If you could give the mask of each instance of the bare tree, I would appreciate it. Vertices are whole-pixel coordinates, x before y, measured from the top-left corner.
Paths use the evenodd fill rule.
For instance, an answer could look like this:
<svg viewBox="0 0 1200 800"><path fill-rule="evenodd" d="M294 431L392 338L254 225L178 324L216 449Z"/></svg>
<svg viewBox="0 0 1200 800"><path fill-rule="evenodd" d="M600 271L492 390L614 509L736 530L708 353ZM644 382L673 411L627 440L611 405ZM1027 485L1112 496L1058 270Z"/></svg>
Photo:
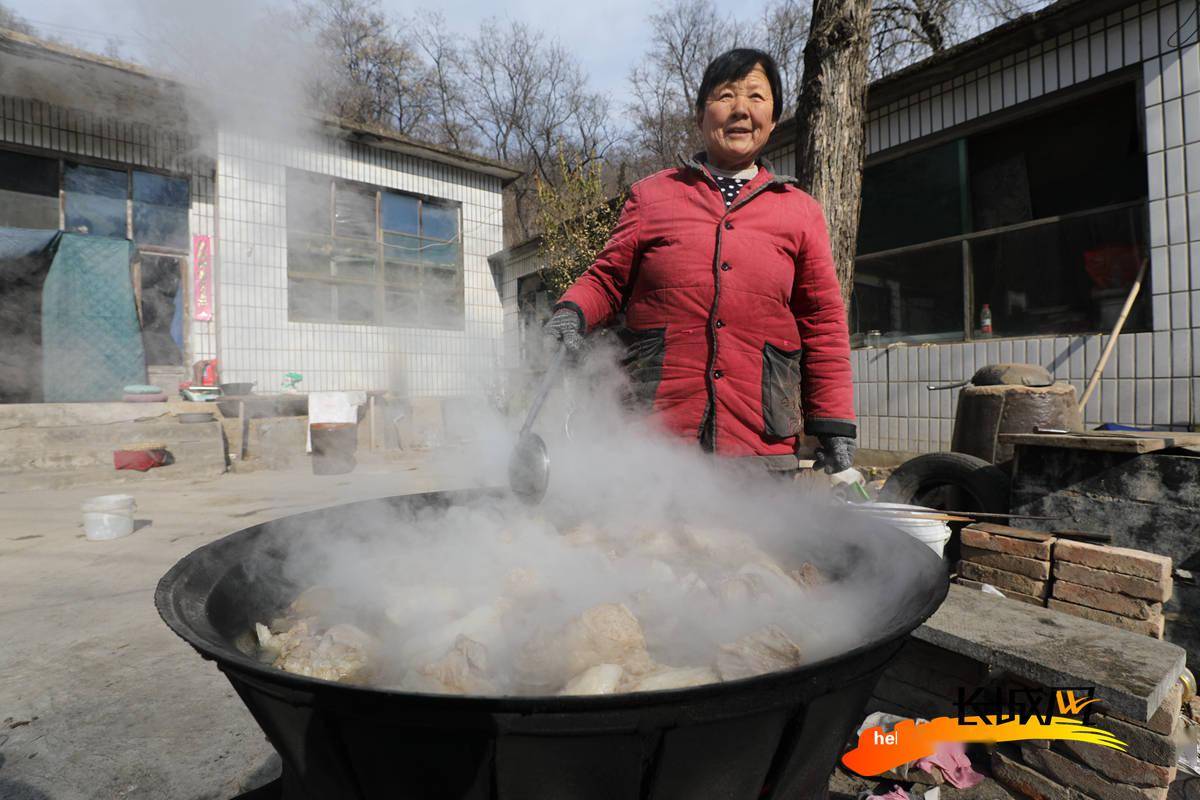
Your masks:
<svg viewBox="0 0 1200 800"><path fill-rule="evenodd" d="M0 4L0 29L6 29L27 35L36 36L37 32L33 25L29 23L26 19L13 10L3 4Z"/></svg>
<svg viewBox="0 0 1200 800"><path fill-rule="evenodd" d="M1050 0L885 0L876 4L872 17L871 73L875 77L880 77L959 43L969 38L1049 4Z"/></svg>
<svg viewBox="0 0 1200 800"><path fill-rule="evenodd" d="M872 76L879 77L942 50L959 40L966 3L962 0L887 0L877 5L872 13L872 26L870 63Z"/></svg>
<svg viewBox="0 0 1200 800"><path fill-rule="evenodd" d="M428 129L435 110L431 76L417 48L397 31L376 0L319 0L300 7L302 20L314 33L329 61L329 67L313 87L314 102L341 118L355 123L382 126L407 135L420 135Z"/></svg>
<svg viewBox="0 0 1200 800"><path fill-rule="evenodd" d="M409 22L416 43L424 54L429 66L430 87L434 108L429 133L431 140L461 151L478 150L478 140L469 128L464 111L465 91L463 84L464 60L456 38L449 32L443 15L439 12L417 14Z"/></svg>
<svg viewBox="0 0 1200 800"><path fill-rule="evenodd" d="M853 284L854 256L860 209L866 94L869 72L871 20L871 0L814 0L810 33L805 49L804 76L796 114L797 176L810 194L822 204L828 224L834 258L844 300L848 300Z"/></svg>
<svg viewBox="0 0 1200 800"><path fill-rule="evenodd" d="M508 210L515 242L529 237L535 230L533 175L553 185L560 175L555 159L563 152L584 163L605 156L614 139L605 98L589 89L586 75L574 57L560 45L523 23L489 21L483 23L478 34L464 50L462 79L463 97L461 112L467 128L488 155L527 169L530 175L510 185Z"/></svg>
<svg viewBox="0 0 1200 800"><path fill-rule="evenodd" d="M799 94L803 68L803 54L809 31L811 5L803 0L772 0L764 9L761 24L761 30L758 35L761 49L771 54L779 66L784 93L783 116L790 116L794 109L794 100Z"/></svg>

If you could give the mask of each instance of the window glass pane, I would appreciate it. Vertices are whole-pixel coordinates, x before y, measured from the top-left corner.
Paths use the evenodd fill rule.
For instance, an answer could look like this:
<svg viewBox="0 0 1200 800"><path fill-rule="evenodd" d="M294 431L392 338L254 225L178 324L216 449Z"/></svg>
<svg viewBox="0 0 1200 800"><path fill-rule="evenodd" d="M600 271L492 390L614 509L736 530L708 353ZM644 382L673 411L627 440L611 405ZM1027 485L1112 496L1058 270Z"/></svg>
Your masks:
<svg viewBox="0 0 1200 800"><path fill-rule="evenodd" d="M1146 251L1143 206L1130 209L1110 211L975 239L970 242L974 281L973 328L977 337L984 337L979 321L983 304L987 304L992 316L992 336L1010 336L1111 331ZM1144 287L1126 323L1125 331L1149 330L1149 290Z"/></svg>
<svg viewBox="0 0 1200 800"><path fill-rule="evenodd" d="M851 307L852 344L861 345L870 331L879 331L883 341L917 341L964 337L963 310L962 245L956 243L933 245L896 255L858 258L855 267L855 283Z"/></svg>
<svg viewBox="0 0 1200 800"><path fill-rule="evenodd" d="M392 193L384 192L381 198L381 225L385 230L415 235L419 233L418 224L419 200L414 197Z"/></svg>
<svg viewBox="0 0 1200 800"><path fill-rule="evenodd" d="M376 244L355 240L339 239L335 241L333 259L335 276L342 278L361 280L375 280L375 275L377 252Z"/></svg>
<svg viewBox="0 0 1200 800"><path fill-rule="evenodd" d="M436 205L425 201L422 206L421 227L422 238L440 240L444 242L452 242L458 239L458 221L459 211L457 207Z"/></svg>
<svg viewBox="0 0 1200 800"><path fill-rule="evenodd" d="M188 229L189 185L187 179L133 171L133 225L134 239L140 244L154 244L184 250L188 249Z"/></svg>
<svg viewBox="0 0 1200 800"><path fill-rule="evenodd" d="M987 230L991 228L1138 200L1147 195L1147 169L1139 131L1140 106L1135 86L1131 83L1098 93L1094 93L1062 107L970 138L969 148L970 181L975 230Z"/></svg>
<svg viewBox="0 0 1200 800"><path fill-rule="evenodd" d="M292 232L288 233L288 243L287 266L289 274L307 274L327 276L331 275L331 265L333 254L333 237Z"/></svg>
<svg viewBox="0 0 1200 800"><path fill-rule="evenodd" d="M288 285L289 318L304 321L330 321L334 319L332 299L333 295L333 284L315 281L291 278Z"/></svg>
<svg viewBox="0 0 1200 800"><path fill-rule="evenodd" d="M414 326L418 325L419 298L415 292L404 292L387 290L384 297L385 307L385 322L390 325L409 326Z"/></svg>
<svg viewBox="0 0 1200 800"><path fill-rule="evenodd" d="M356 187L338 186L335 191L335 234L340 237L348 237L375 240L376 223L375 216L375 192Z"/></svg>
<svg viewBox="0 0 1200 800"><path fill-rule="evenodd" d="M122 171L68 163L65 168L64 178L66 230L120 238L126 238L126 202L128 194L128 175Z"/></svg>
<svg viewBox="0 0 1200 800"><path fill-rule="evenodd" d="M421 243L418 237L402 234L384 233L384 259L390 261L403 261L413 264L421 263Z"/></svg>
<svg viewBox="0 0 1200 800"><path fill-rule="evenodd" d="M398 261L384 258L384 281L397 287L415 290L420 288L421 282L421 273L419 268L406 261Z"/></svg>
<svg viewBox="0 0 1200 800"><path fill-rule="evenodd" d="M435 291L443 294L452 292L457 288L459 275L460 273L455 270L451 270L436 268L427 268L425 271L425 286Z"/></svg>
<svg viewBox="0 0 1200 800"><path fill-rule="evenodd" d="M58 176L58 164L56 160L17 153L0 151L0 227L55 229L59 226Z"/></svg>
<svg viewBox="0 0 1200 800"><path fill-rule="evenodd" d="M287 206L287 223L289 230L299 230L325 234L331 233L330 200L330 178L294 170L288 170L286 198Z"/></svg>
<svg viewBox="0 0 1200 800"><path fill-rule="evenodd" d="M423 239L421 247L422 263L456 267L460 264L459 251L459 246L457 242L447 243L436 240Z"/></svg>
<svg viewBox="0 0 1200 800"><path fill-rule="evenodd" d="M858 240L858 253L866 254L944 238L965 232L963 222L965 215L962 172L963 144L960 139L866 169L863 178L861 219Z"/></svg>
<svg viewBox="0 0 1200 800"><path fill-rule="evenodd" d="M376 287L366 285L338 284L336 288L338 304L338 320L345 322L374 322L376 318L375 307Z"/></svg>

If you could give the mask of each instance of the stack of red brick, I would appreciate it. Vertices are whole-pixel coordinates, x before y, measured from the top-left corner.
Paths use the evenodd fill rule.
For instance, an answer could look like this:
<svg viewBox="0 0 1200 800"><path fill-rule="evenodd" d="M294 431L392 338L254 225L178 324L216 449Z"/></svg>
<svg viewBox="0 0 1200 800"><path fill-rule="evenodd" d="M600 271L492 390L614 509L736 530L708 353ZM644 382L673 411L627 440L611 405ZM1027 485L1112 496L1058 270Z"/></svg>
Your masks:
<svg viewBox="0 0 1200 800"><path fill-rule="evenodd" d="M1048 606L1054 609L1161 639L1164 627L1163 605L1172 595L1172 563L1169 557L1129 549L1103 546L1060 539L1053 546L1053 586Z"/></svg>
<svg viewBox="0 0 1200 800"><path fill-rule="evenodd" d="M1164 626L1163 605L1173 593L1171 558L1132 549L1092 544L1006 526L977 523L962 530L958 583L978 589L989 583L1011 599L1042 606L1161 639Z"/></svg>
<svg viewBox="0 0 1200 800"><path fill-rule="evenodd" d="M1085 798L1100 800L1165 800L1176 774L1177 753L1172 737L1180 723L1181 684L1177 683L1149 721L1135 720L1109 712L1092 714L1089 723L1113 734L1127 744L1128 750L1124 752L1088 743L1035 741L997 747L992 754L992 774L994 779L1023 796L1045 800L1074 800Z"/></svg>
<svg viewBox="0 0 1200 800"><path fill-rule="evenodd" d="M1043 607L1049 594L1052 550L1056 538L1050 534L985 523L976 523L961 531L961 559L958 565L959 583L978 589L985 583L997 588L1007 597Z"/></svg>

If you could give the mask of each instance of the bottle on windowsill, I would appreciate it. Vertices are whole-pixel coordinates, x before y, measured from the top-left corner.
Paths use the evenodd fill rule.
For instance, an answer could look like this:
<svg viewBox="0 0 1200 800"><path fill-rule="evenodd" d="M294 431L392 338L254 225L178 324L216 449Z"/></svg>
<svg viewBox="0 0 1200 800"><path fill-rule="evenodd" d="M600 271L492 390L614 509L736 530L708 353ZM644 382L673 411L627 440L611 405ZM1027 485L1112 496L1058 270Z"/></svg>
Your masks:
<svg viewBox="0 0 1200 800"><path fill-rule="evenodd" d="M983 304L980 316L980 330L982 334L991 335L993 331L993 326L992 315L989 304Z"/></svg>

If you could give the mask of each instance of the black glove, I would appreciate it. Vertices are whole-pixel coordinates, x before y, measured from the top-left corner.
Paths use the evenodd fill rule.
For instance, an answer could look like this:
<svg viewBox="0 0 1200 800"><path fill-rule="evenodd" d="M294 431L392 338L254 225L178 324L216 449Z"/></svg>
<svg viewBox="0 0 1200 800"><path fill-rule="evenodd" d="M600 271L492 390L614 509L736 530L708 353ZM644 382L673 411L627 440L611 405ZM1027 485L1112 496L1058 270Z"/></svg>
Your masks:
<svg viewBox="0 0 1200 800"><path fill-rule="evenodd" d="M575 353L580 349L583 343L583 321L579 313L569 308L564 308L555 312L544 327L543 331L546 336L561 342L566 350L570 353Z"/></svg>
<svg viewBox="0 0 1200 800"><path fill-rule="evenodd" d="M851 437L831 435L818 435L821 447L817 450L813 468L818 470L822 469L829 474L841 472L852 467L856 448L855 440Z"/></svg>

